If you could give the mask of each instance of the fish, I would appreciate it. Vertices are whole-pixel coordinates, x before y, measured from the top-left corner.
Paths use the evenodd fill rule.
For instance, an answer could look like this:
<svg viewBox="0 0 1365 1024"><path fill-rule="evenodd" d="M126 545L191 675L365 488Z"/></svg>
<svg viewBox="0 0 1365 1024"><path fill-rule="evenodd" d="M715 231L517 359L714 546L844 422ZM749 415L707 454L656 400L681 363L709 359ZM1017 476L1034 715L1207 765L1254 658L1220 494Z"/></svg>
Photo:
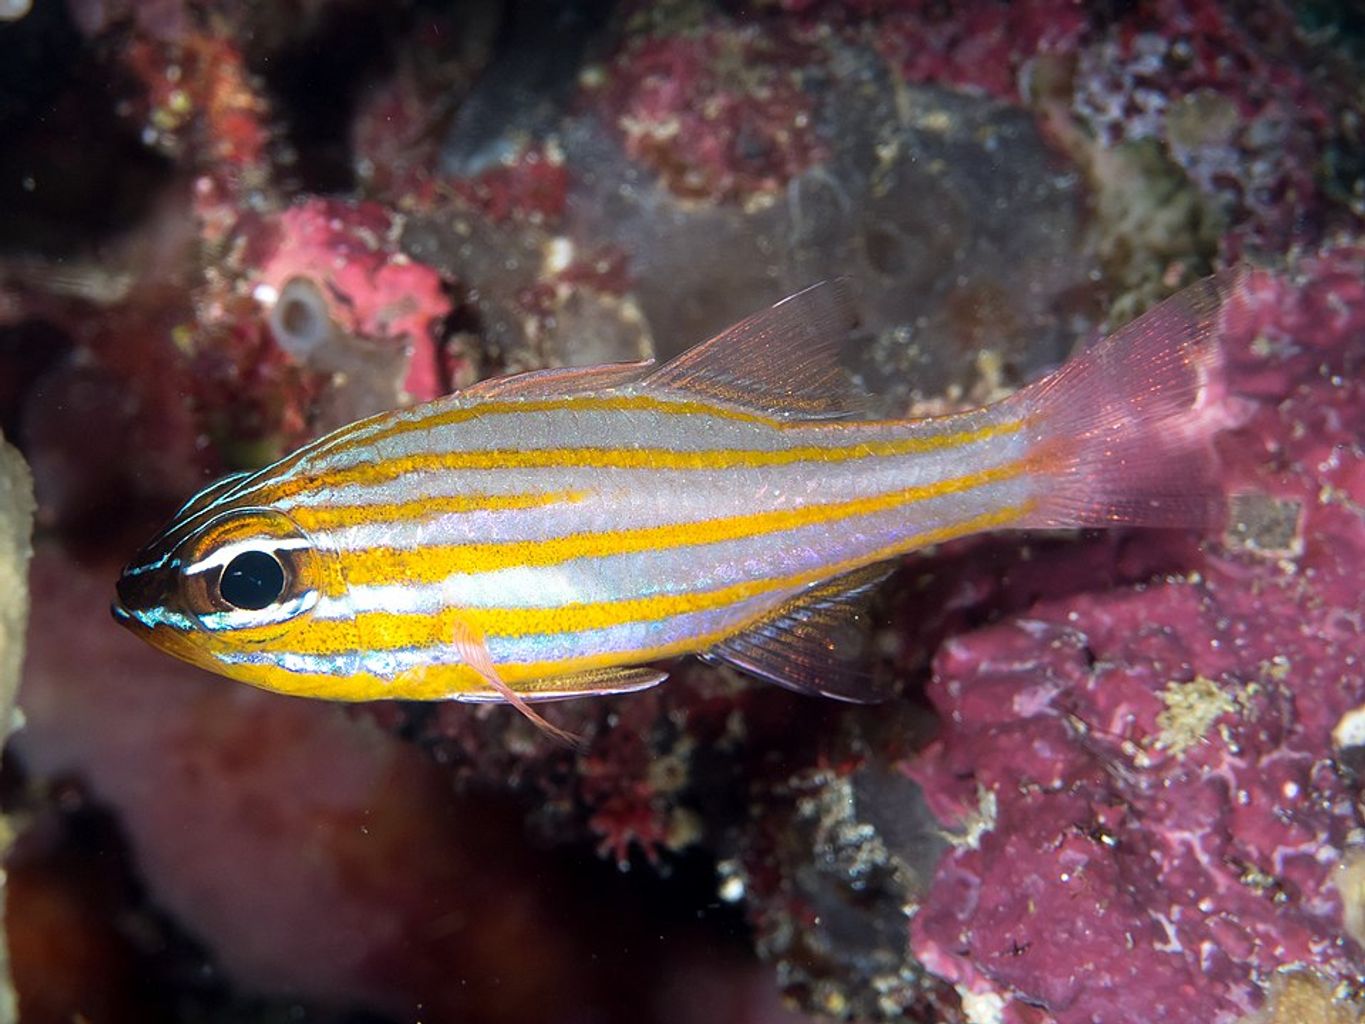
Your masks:
<svg viewBox="0 0 1365 1024"><path fill-rule="evenodd" d="M1223 514L1211 437L1219 430L1224 309L1246 275L1238 268L1196 283L998 403L938 418L873 419L840 359L858 319L846 280L814 284L671 360L543 370L490 379L436 401L365 418L309 443L264 469L228 475L201 490L130 560L117 582L113 616L152 645L212 672L280 693L335 700L502 700L543 722L529 705L546 699L634 692L664 681L663 661L695 654L799 691L862 703L885 695L868 667L866 599L907 553L982 531L1120 526L1204 528Z"/></svg>

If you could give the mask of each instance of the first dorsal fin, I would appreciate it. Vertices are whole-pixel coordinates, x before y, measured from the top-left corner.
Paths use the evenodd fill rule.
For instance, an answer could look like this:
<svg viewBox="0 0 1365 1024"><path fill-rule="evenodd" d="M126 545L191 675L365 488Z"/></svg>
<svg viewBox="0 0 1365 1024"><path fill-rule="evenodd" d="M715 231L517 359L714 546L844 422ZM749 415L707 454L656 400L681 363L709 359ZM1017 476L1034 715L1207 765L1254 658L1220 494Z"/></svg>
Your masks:
<svg viewBox="0 0 1365 1024"><path fill-rule="evenodd" d="M595 366L541 369L485 379L462 390L461 394L467 397L492 398L553 398L594 391L603 391L637 382L649 375L655 364L653 359L634 362L604 364Z"/></svg>
<svg viewBox="0 0 1365 1024"><path fill-rule="evenodd" d="M862 414L865 402L840 365L839 356L857 319L847 281L841 278L811 286L754 315L675 358L645 379L648 388L678 392L755 410L784 419L830 419Z"/></svg>
<svg viewBox="0 0 1365 1024"><path fill-rule="evenodd" d="M771 617L711 648L704 657L729 663L740 670L797 691L858 703L876 703L890 696L889 688L871 673L870 624L865 605L874 589L894 570L895 564L881 563L832 579L782 606Z"/></svg>

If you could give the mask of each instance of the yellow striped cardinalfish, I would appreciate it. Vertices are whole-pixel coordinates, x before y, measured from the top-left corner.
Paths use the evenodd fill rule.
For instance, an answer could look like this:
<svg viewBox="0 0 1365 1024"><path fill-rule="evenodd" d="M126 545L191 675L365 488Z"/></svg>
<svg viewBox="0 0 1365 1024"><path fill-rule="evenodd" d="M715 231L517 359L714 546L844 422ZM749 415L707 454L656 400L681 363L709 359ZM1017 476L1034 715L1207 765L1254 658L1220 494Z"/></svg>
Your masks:
<svg viewBox="0 0 1365 1024"><path fill-rule="evenodd" d="M982 530L1112 525L1206 525L1220 504L1208 485L1220 312L1240 276L1232 272L1198 283L1002 402L959 414L910 420L869 420L838 361L854 320L846 286L837 280L810 287L658 367L649 362L533 372L493 379L434 402L366 418L309 444L263 470L227 476L196 494L123 571L114 616L155 645L196 665L270 690L336 700L409 699L505 700L536 718L527 701L634 691L666 678L652 663L692 652L799 690L857 701L875 697L855 629L862 597L907 552Z"/></svg>

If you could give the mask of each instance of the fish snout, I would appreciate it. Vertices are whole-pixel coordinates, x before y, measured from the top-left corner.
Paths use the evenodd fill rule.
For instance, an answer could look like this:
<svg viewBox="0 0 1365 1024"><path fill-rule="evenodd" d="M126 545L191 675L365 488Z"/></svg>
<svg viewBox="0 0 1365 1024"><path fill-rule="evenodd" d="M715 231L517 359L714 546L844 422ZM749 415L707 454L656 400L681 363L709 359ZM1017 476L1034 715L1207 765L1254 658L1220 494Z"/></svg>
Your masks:
<svg viewBox="0 0 1365 1024"><path fill-rule="evenodd" d="M148 629L157 612L166 609L173 597L172 576L163 570L146 570L136 566L126 567L116 583L116 598L110 609L115 621L129 627L140 626Z"/></svg>

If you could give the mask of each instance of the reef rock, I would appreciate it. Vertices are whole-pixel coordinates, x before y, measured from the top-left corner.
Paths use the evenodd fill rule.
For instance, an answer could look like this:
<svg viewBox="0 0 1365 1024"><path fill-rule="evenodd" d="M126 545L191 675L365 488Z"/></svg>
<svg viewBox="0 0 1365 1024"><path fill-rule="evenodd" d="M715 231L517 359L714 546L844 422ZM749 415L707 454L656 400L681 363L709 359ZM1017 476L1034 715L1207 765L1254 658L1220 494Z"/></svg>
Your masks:
<svg viewBox="0 0 1365 1024"><path fill-rule="evenodd" d="M22 457L0 437L0 737L7 737L13 727L29 606L27 576L34 511L32 480ZM0 1024L6 1024L17 1019L14 993L11 986L6 948L0 936ZM7 848L11 842L8 822L0 824L0 844Z"/></svg>

